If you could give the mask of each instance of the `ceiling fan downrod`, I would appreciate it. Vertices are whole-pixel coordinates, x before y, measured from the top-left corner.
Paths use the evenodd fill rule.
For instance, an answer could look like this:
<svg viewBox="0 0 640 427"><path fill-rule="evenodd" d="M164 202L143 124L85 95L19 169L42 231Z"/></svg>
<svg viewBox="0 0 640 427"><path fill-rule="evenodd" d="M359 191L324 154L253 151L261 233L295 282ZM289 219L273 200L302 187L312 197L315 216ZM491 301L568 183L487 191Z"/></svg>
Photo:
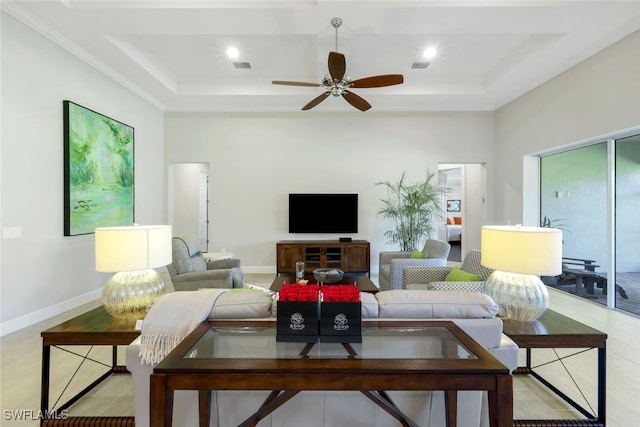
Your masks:
<svg viewBox="0 0 640 427"><path fill-rule="evenodd" d="M342 23L342 19L336 17L331 20L331 24L335 29L335 51L338 52L338 29L341 25Z"/></svg>

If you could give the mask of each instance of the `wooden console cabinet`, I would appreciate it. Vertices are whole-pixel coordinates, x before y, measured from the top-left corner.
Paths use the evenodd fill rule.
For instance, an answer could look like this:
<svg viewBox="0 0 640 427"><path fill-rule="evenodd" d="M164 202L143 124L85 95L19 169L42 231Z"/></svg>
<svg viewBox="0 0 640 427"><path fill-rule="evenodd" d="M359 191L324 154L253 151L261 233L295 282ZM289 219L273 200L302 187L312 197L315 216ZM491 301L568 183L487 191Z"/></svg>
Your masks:
<svg viewBox="0 0 640 427"><path fill-rule="evenodd" d="M354 240L350 242L342 242L334 240L302 240L298 241L281 241L276 243L277 257L277 275L295 273L295 263L302 260L305 264L305 272L310 275L316 268L334 268L342 270L347 274L370 274L370 242L363 240Z"/></svg>

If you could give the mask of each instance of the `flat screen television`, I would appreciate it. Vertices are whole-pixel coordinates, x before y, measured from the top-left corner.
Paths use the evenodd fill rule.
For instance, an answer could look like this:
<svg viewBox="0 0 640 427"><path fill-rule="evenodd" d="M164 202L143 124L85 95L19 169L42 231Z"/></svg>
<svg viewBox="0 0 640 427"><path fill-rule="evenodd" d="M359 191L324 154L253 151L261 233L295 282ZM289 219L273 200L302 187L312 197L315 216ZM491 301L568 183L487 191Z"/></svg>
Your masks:
<svg viewBox="0 0 640 427"><path fill-rule="evenodd" d="M289 197L289 233L358 233L358 194L298 194L291 193Z"/></svg>

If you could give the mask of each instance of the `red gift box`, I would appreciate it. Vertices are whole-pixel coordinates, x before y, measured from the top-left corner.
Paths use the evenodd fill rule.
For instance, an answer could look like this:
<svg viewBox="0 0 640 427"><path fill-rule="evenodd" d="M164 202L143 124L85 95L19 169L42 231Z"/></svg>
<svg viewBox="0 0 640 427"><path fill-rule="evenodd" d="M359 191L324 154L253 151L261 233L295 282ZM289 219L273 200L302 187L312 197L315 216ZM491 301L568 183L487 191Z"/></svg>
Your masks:
<svg viewBox="0 0 640 427"><path fill-rule="evenodd" d="M351 343L362 342L361 311L360 293L356 285L323 285L321 289L320 328L320 342L347 342Z"/></svg>
<svg viewBox="0 0 640 427"><path fill-rule="evenodd" d="M277 331L276 340L286 342L317 342L318 337L319 307L320 286L316 285L303 285L297 284L284 284L278 293L277 314Z"/></svg>

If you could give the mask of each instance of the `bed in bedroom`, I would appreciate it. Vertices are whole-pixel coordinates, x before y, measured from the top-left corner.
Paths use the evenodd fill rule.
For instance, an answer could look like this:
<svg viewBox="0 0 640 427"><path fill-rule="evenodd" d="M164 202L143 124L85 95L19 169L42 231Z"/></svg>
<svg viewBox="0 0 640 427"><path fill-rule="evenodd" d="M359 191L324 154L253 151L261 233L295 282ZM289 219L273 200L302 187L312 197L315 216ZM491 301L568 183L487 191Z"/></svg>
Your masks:
<svg viewBox="0 0 640 427"><path fill-rule="evenodd" d="M462 239L462 232L461 217L455 217L451 218L447 218L446 228L447 232L447 242L460 242Z"/></svg>
<svg viewBox="0 0 640 427"><path fill-rule="evenodd" d="M461 225L457 225L453 224L455 225L447 225L447 241L450 242L457 242L462 240L462 227Z"/></svg>

